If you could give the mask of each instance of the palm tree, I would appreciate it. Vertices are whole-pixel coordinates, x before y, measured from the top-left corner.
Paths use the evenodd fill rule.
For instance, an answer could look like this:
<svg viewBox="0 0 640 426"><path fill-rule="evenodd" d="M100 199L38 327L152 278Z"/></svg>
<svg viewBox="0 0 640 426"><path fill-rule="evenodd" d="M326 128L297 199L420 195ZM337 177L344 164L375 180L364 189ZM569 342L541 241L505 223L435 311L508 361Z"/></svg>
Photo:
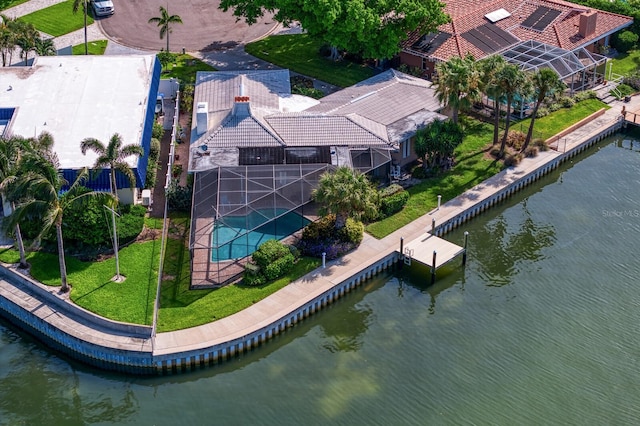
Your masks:
<svg viewBox="0 0 640 426"><path fill-rule="evenodd" d="M454 123L458 123L458 112L469 108L476 101L480 98L480 74L476 66L473 56L467 55L465 58L455 57L446 62L439 63L436 67L438 78L436 91L439 101L452 109L452 119Z"/></svg>
<svg viewBox="0 0 640 426"><path fill-rule="evenodd" d="M4 67L11 64L11 56L14 49L16 45L15 38L15 33L13 30L12 24L15 20L4 15L0 15L0 51L2 58L2 66Z"/></svg>
<svg viewBox="0 0 640 426"><path fill-rule="evenodd" d="M18 20L15 20L9 23L14 35L15 44L22 50L20 55L24 60L26 66L28 59L28 53L34 49L36 39L40 37L39 33L33 24Z"/></svg>
<svg viewBox="0 0 640 426"><path fill-rule="evenodd" d="M69 207L79 205L91 198L97 198L100 202L110 205L115 205L115 199L111 193L88 191L82 186L88 177L88 169L84 168L79 173L76 179L65 194L60 196L60 191L67 183L57 169L57 165L40 156L30 156L24 160L28 163L26 167L30 171L20 176L11 187L12 195L23 194L27 195L8 218L12 226L31 219L39 218L43 225L36 239L38 240L54 227L56 231L57 244L61 282L61 292L69 291L64 251L63 236L62 230L64 213Z"/></svg>
<svg viewBox="0 0 640 426"><path fill-rule="evenodd" d="M81 3L83 7L84 17L84 39L85 51L85 55L88 55L88 47L87 24L87 12L88 14L87 0L74 0L73 3L72 8L74 15L79 10Z"/></svg>
<svg viewBox="0 0 640 426"><path fill-rule="evenodd" d="M136 179L134 174L129 166L124 160L133 155L143 155L144 151L140 146L132 145L122 146L123 142L121 137L118 133L114 133L106 146L100 141L94 138L86 138L81 143L81 151L84 156L89 150L99 154L94 164L94 168L99 169L108 167L110 171L110 189L113 195L117 197L116 170L125 175L129 181L132 188L136 186Z"/></svg>
<svg viewBox="0 0 640 426"><path fill-rule="evenodd" d="M524 151L528 146L533 136L533 131L537 113L540 106L549 95L556 95L562 92L566 87L558 75L553 69L547 68L543 68L538 70L532 75L530 79L533 86L533 89L536 94L536 102L531 117L531 119L528 131L522 150Z"/></svg>
<svg viewBox="0 0 640 426"><path fill-rule="evenodd" d="M510 125L511 112L511 108L515 95L518 94L522 97L526 96L528 91L527 89L528 81L527 75L516 65L511 64L507 64L497 73L496 78L499 86L506 99L506 111L505 130L501 142L500 150L498 156L503 157Z"/></svg>
<svg viewBox="0 0 640 426"><path fill-rule="evenodd" d="M27 146L27 141L19 137L13 137L8 139L0 139L0 191L4 199L10 202L12 210L15 210L15 203L13 199L9 199L9 189L21 171L21 160L23 151ZM19 224L15 224L14 229L20 257L20 267L24 269L28 267L26 260L26 255L22 235Z"/></svg>
<svg viewBox="0 0 640 426"><path fill-rule="evenodd" d="M166 36L166 51L169 52L169 35L171 32L170 23L178 23L183 24L182 19L177 15L169 15L168 11L161 5L159 9L160 13L160 17L153 17L148 20L148 23L157 23L157 26L160 27L160 31L159 35L161 40Z"/></svg>
<svg viewBox="0 0 640 426"><path fill-rule="evenodd" d="M497 55L493 55L479 62L479 67L481 71L481 90L489 97L493 99L493 114L494 122L493 145L498 144L499 134L500 115L501 111L500 106L500 102L503 95L500 85L498 84L497 77L498 73L507 63L503 56Z"/></svg>
<svg viewBox="0 0 640 426"><path fill-rule="evenodd" d="M336 215L335 229L340 229L344 227L349 216L358 219L365 215L370 216L376 212L376 199L377 193L368 179L367 176L359 172L348 167L340 167L333 172L326 172L321 175L318 186L313 192L313 199L324 206L320 209L320 214L333 213Z"/></svg>
<svg viewBox="0 0 640 426"><path fill-rule="evenodd" d="M57 55L57 51L52 38L45 39L40 37L35 39L34 51L37 55L42 56L53 56Z"/></svg>

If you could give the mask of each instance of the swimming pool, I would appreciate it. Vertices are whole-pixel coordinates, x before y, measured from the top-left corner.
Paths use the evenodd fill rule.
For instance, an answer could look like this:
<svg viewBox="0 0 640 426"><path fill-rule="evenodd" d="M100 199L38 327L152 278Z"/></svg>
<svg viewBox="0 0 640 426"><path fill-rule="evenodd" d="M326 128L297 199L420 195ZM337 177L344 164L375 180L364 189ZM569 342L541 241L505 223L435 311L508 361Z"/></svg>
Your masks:
<svg viewBox="0 0 640 426"><path fill-rule="evenodd" d="M288 211L284 209L267 209L256 211L252 211L246 215L238 216L226 216L216 221L212 235L212 262L244 258L252 254L261 244L270 239L281 240L306 226L311 221L294 211Z"/></svg>

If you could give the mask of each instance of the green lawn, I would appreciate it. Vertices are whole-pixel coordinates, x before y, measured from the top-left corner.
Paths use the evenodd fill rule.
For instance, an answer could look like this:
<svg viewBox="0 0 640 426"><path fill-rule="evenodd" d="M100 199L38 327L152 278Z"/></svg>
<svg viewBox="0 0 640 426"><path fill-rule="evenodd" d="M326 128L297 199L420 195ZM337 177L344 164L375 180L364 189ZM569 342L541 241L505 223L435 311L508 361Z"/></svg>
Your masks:
<svg viewBox="0 0 640 426"><path fill-rule="evenodd" d="M347 87L373 76L375 72L371 68L347 61L332 61L320 56L319 50L323 43L304 34L298 35L283 35L271 36L245 46L245 52L272 63L278 66L341 87Z"/></svg>
<svg viewBox="0 0 640 426"><path fill-rule="evenodd" d="M597 99L590 99L577 103L573 107L559 110L544 117L535 120L534 138L538 138L547 139L555 135L586 117L603 108L608 109L611 107ZM530 123L530 119L525 119L513 126L514 129L521 130L526 134Z"/></svg>
<svg viewBox="0 0 640 426"><path fill-rule="evenodd" d="M87 46L89 55L103 55L105 51L107 46L108 40L98 40L96 41L88 42ZM85 46L83 42L82 44L76 45L72 47L72 55L85 55Z"/></svg>
<svg viewBox="0 0 640 426"><path fill-rule="evenodd" d="M487 123L483 123L464 117L462 121L465 127L465 136L463 142L455 151L456 164L452 170L438 177L430 178L415 186L409 188L410 198L404 209L396 214L381 221L368 225L365 230L376 238L382 238L434 209L437 205L437 196L441 194L443 203L454 198L475 185L497 173L501 168L501 164L486 157L487 146L491 143L493 136L493 126ZM535 121L540 133L535 136L548 138L607 105L597 100L591 99L579 103L568 109L562 109ZM528 128L529 120L524 120L521 125L525 133ZM515 123L511 129L519 129L521 123Z"/></svg>
<svg viewBox="0 0 640 426"><path fill-rule="evenodd" d="M3 11L23 3L27 2L29 0L0 0L0 11Z"/></svg>
<svg viewBox="0 0 640 426"><path fill-rule="evenodd" d="M231 285L213 290L189 290L190 277L189 272L189 254L187 249L188 235L188 219L172 220L171 232L175 235L177 230L182 230L181 238L168 240L163 272L165 279L162 284L159 316L158 321L158 331L163 332L187 328L211 322L233 314L240 311L284 287L291 282L318 267L321 263L319 259L313 258L301 258L286 276L263 286L249 287L239 284Z"/></svg>
<svg viewBox="0 0 640 426"><path fill-rule="evenodd" d="M163 79L176 78L181 81L187 83L195 84L195 76L197 71L216 71L216 69L210 65L187 54L178 54L175 61L171 63L162 71L161 78Z"/></svg>
<svg viewBox="0 0 640 426"><path fill-rule="evenodd" d="M640 70L640 50L633 50L621 55L611 60L611 67L613 73L625 76L631 74L636 71Z"/></svg>
<svg viewBox="0 0 640 426"><path fill-rule="evenodd" d="M74 14L72 6L74 1L68 0L18 18L23 21L32 23L38 30L50 35L57 37L74 31L84 27L84 13L80 10ZM87 25L91 25L94 22L90 14L87 18Z"/></svg>
<svg viewBox="0 0 640 426"><path fill-rule="evenodd" d="M133 244L119 251L120 273L127 277L123 283L116 283L110 280L115 274L115 257L101 262L82 262L70 256L66 257L68 280L72 288L70 297L77 305L104 317L123 322L151 325L153 317L153 306L157 285L157 277L161 242L160 239L146 242ZM28 254L28 261L31 265L31 275L37 280L47 285L60 286L60 275L57 254L34 252ZM16 263L20 257L14 249L5 249L0 252L0 260L9 263Z"/></svg>

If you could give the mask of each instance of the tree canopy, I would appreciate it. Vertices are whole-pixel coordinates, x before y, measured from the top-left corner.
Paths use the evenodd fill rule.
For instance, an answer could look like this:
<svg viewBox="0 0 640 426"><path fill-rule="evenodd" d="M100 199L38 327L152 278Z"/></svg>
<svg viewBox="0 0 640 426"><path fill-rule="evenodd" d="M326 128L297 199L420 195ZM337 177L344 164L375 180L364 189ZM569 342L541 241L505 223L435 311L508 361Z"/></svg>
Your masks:
<svg viewBox="0 0 640 426"><path fill-rule="evenodd" d="M275 13L274 19L286 25L296 21L312 36L320 39L332 46L353 53L360 54L363 58L384 59L390 58L399 52L401 42L409 32L419 29L425 33L435 31L438 26L448 21L448 17L443 11L444 5L436 0L314 0L222 0L219 7L225 11L232 9L235 16L244 19L248 24L252 24L267 11Z"/></svg>

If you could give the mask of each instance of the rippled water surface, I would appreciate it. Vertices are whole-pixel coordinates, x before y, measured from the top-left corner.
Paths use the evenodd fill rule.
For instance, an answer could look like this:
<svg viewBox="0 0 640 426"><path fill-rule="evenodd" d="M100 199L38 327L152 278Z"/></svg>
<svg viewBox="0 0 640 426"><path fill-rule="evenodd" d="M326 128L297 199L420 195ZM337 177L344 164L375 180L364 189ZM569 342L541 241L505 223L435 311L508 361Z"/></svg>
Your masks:
<svg viewBox="0 0 640 426"><path fill-rule="evenodd" d="M222 365L188 374L154 378L138 378L98 372L63 358L0 321L0 424L57 425L90 424L251 424L304 425L325 424L578 424L637 424L640 420L640 140L619 134L498 207L446 237L460 244L463 230L470 231L470 255L465 269L457 262L441 273L435 286L427 286L428 274L416 268L377 278L328 309L253 352Z"/></svg>

